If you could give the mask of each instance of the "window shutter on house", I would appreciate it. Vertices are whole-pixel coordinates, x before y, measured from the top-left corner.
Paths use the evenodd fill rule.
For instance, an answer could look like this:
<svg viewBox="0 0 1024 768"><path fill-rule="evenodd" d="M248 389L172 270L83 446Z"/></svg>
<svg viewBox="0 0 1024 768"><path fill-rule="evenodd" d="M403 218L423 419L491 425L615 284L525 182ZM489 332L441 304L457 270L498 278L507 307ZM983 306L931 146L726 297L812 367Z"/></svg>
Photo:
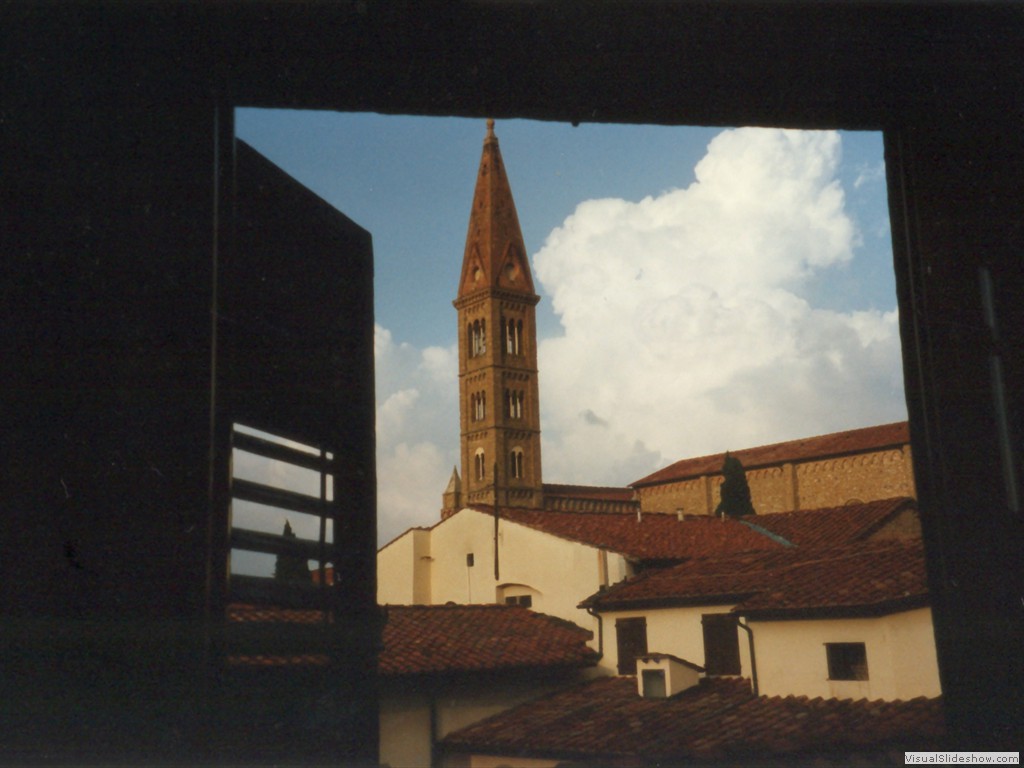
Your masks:
<svg viewBox="0 0 1024 768"><path fill-rule="evenodd" d="M705 669L707 675L741 675L737 626L737 618L734 614L721 614L704 614L702 619L705 655Z"/></svg>
<svg viewBox="0 0 1024 768"><path fill-rule="evenodd" d="M646 620L644 617L621 619L616 620L616 632L618 651L618 673L624 675L635 675L637 666L636 661L638 657L646 654L648 650L647 645Z"/></svg>

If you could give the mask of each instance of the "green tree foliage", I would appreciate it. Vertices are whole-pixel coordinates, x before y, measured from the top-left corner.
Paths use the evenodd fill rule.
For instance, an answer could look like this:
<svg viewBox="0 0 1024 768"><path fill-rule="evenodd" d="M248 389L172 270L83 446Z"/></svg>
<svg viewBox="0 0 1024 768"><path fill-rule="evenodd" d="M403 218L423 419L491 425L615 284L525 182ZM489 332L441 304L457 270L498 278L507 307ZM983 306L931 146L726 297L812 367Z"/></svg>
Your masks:
<svg viewBox="0 0 1024 768"><path fill-rule="evenodd" d="M276 559L274 571L274 580L310 582L311 577L307 561L303 556L291 554L279 554ZM284 538L297 539L296 535L290 526L290 522L286 521L283 533Z"/></svg>
<svg viewBox="0 0 1024 768"><path fill-rule="evenodd" d="M751 494L742 463L727 452L723 463L722 474L724 479L720 489L720 503L716 509L716 514L723 514L729 517L735 517L756 514L751 498Z"/></svg>

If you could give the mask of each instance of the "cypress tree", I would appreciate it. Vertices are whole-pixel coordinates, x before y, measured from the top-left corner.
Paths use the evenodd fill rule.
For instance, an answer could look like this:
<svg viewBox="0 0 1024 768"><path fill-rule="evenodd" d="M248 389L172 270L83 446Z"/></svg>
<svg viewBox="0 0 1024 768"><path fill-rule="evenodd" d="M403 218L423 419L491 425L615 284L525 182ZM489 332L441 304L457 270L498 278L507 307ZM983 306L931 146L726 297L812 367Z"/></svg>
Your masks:
<svg viewBox="0 0 1024 768"><path fill-rule="evenodd" d="M757 514L751 502L751 494L742 463L727 452L724 459L722 471L723 482L720 488L720 503L714 513L732 517Z"/></svg>
<svg viewBox="0 0 1024 768"><path fill-rule="evenodd" d="M307 560L300 555L282 553L277 555L273 576L275 580L309 582L311 578ZM290 522L286 521L282 536L287 539L298 539L290 525Z"/></svg>

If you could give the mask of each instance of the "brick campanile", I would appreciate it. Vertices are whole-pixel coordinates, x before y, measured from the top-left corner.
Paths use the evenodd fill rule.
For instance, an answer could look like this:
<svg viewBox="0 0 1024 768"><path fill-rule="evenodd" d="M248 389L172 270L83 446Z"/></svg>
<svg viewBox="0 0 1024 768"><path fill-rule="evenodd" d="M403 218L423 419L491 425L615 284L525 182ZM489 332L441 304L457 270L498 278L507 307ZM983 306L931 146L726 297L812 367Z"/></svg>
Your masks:
<svg viewBox="0 0 1024 768"><path fill-rule="evenodd" d="M461 450L462 477L461 504L502 505L533 508L543 507L535 308L539 298L536 294L513 198L492 121L488 120L472 205L458 293L453 303L458 313Z"/></svg>

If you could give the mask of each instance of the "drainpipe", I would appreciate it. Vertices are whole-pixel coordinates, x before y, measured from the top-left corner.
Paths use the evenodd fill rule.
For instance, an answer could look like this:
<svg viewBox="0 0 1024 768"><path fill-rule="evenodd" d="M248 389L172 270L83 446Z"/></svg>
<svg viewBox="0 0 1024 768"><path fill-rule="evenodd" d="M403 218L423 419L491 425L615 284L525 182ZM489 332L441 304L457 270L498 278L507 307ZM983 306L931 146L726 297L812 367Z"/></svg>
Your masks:
<svg viewBox="0 0 1024 768"><path fill-rule="evenodd" d="M603 658L603 621L601 615L593 611L592 607L587 607L586 610L588 614L597 619L598 625L598 662Z"/></svg>
<svg viewBox="0 0 1024 768"><path fill-rule="evenodd" d="M437 704L437 698L435 693L429 694L429 723L430 739L429 743L430 759L430 768L435 768L439 765L438 734L438 724L439 718Z"/></svg>
<svg viewBox="0 0 1024 768"><path fill-rule="evenodd" d="M752 630L747 624L741 622L739 616L737 619L737 625L747 632L749 641L749 650L751 665L752 691L755 697L759 695L759 690L754 641Z"/></svg>

